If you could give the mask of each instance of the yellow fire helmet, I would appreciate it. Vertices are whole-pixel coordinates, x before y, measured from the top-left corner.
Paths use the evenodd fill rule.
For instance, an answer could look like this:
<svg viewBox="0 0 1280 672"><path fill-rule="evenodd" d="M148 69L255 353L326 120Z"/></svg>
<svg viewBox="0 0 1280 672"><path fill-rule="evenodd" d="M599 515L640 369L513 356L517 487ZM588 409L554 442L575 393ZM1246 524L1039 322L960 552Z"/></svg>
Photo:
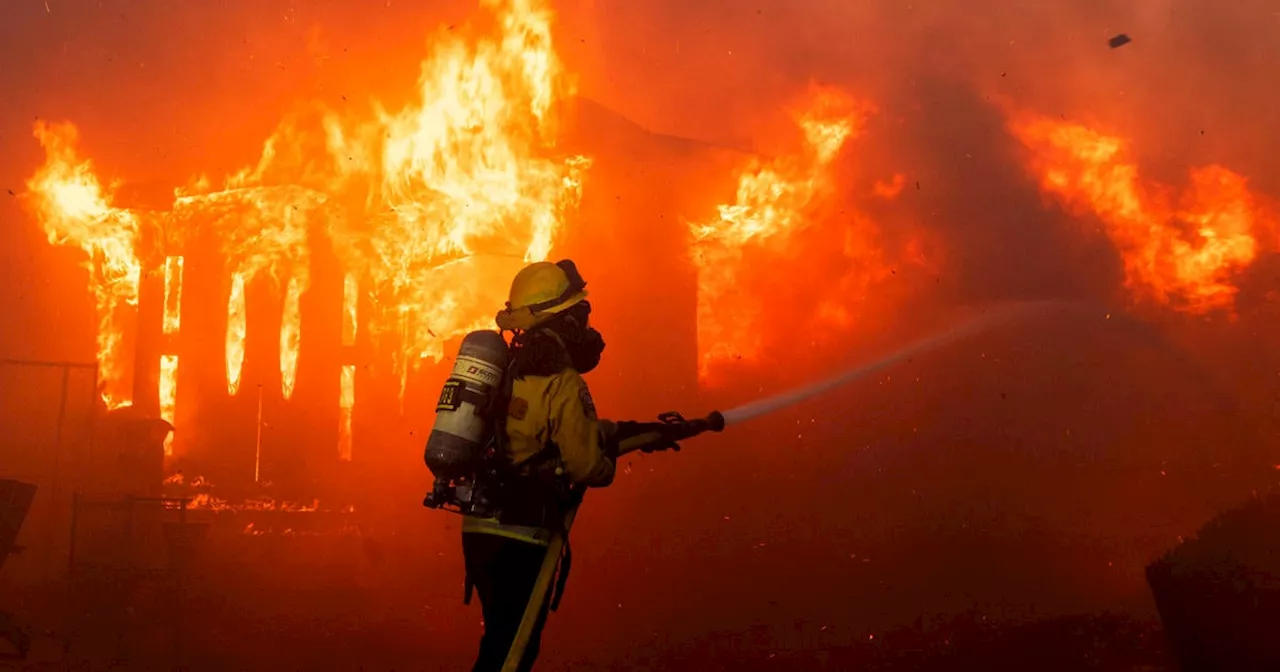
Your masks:
<svg viewBox="0 0 1280 672"><path fill-rule="evenodd" d="M496 321L497 325L501 331L523 331L533 328L586 299L585 282L571 260L563 260L557 263L545 262L533 263L520 271L513 280L506 308L497 314Z"/></svg>

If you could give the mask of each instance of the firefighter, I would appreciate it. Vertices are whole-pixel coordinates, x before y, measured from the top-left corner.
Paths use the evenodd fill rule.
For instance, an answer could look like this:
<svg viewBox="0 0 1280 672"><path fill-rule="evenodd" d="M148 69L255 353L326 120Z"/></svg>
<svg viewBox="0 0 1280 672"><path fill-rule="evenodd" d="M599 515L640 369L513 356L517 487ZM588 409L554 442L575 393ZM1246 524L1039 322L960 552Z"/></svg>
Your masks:
<svg viewBox="0 0 1280 672"><path fill-rule="evenodd" d="M496 316L500 330L513 332L511 383L502 449L511 466L512 477L504 479L498 497L499 518L464 517L462 540L468 595L474 590L482 606L484 630L473 672L500 671L528 605L552 535L563 532L564 516L585 488L609 486L614 479L616 454L609 446L610 422L600 421L583 375L598 365L605 344L599 332L590 327L586 285L572 261L534 263L516 274L506 308ZM541 634L552 595L543 604L519 670L530 670L538 653Z"/></svg>

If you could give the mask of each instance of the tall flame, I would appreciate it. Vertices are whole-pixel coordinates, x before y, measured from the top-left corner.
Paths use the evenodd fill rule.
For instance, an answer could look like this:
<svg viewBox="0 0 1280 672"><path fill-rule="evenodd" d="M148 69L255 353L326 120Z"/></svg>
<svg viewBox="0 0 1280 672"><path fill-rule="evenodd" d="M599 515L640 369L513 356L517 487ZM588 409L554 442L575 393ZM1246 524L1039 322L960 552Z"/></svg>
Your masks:
<svg viewBox="0 0 1280 672"><path fill-rule="evenodd" d="M225 361L228 386L228 393L234 396L239 391L245 354L245 343L247 326L246 319L245 278L240 272L232 274L228 306L228 320L225 344Z"/></svg>
<svg viewBox="0 0 1280 672"><path fill-rule="evenodd" d="M348 364L342 366L340 373L339 412L339 459L346 461L351 460L353 440L353 411L355 400L355 366ZM342 346L349 347L355 344L358 325L359 285L354 275L348 273L344 278L342 333L341 338Z"/></svg>
<svg viewBox="0 0 1280 672"><path fill-rule="evenodd" d="M308 224L322 213L329 197L319 192L295 185L262 186L253 184L261 179L265 169L261 164L257 169L243 171L229 178L223 191L208 191L208 181L202 180L179 192L172 217L174 221L209 227L219 235L234 278L228 314L226 362L229 393L236 394L243 360L243 340L246 326L244 286L260 277L268 278L283 296L280 341L280 359L283 397L290 398L293 388L301 329L298 309L300 297L310 283ZM264 147L264 163L276 154L274 136Z"/></svg>
<svg viewBox="0 0 1280 672"><path fill-rule="evenodd" d="M1104 135L1080 124L1033 116L1019 116L1010 121L1011 130L1031 152L1031 168L1040 179L1042 189L1076 214L1094 213L1104 223L1106 233L1122 256L1126 287L1139 296L1195 314L1232 309L1238 289L1234 282L1235 273L1251 264L1259 252L1258 238L1264 226L1274 226L1258 198L1250 192L1245 178L1225 168L1213 166L1192 170L1189 188L1179 195L1169 187L1143 182L1122 138Z"/></svg>
<svg viewBox="0 0 1280 672"><path fill-rule="evenodd" d="M164 269L164 299L162 331L165 335L172 335L177 334L180 328L181 316L181 305L183 282L184 258L180 256L170 256L166 258Z"/></svg>
<svg viewBox="0 0 1280 672"><path fill-rule="evenodd" d="M355 365L343 365L340 375L339 412L339 459L343 461L350 461L352 457L352 438L353 410L355 402Z"/></svg>
<svg viewBox="0 0 1280 672"><path fill-rule="evenodd" d="M547 259L566 220L581 198L582 179L591 161L556 150L558 108L572 90L551 41L552 13L543 0L482 0L495 19L468 30L443 31L424 60L412 102L398 111L375 103L369 116L327 113L315 129L291 117L264 143L259 161L215 185L202 176L176 192L172 211L157 215L178 239L221 241L229 282L224 362L229 394L236 395L243 383L249 288L274 287L282 305L279 360L283 397L295 391L300 344L304 338L299 305L310 284L311 246L327 233L344 263L368 300L361 326L379 351L389 353L403 390L422 360L441 360L446 341L491 323L494 308L501 305L510 279L525 262ZM120 344L120 308L136 303L139 271L135 254L138 220L131 212L113 208L85 162L78 163L73 151L74 128L36 126L50 162L30 182L51 240L79 245L91 255L101 326L99 356L104 368L104 396L112 406L128 402ZM339 371L345 431L354 399L354 367L349 362ZM344 343L355 342L354 301L344 317ZM176 375L176 358L162 366Z"/></svg>
<svg viewBox="0 0 1280 672"><path fill-rule="evenodd" d="M162 333L170 338L179 332L181 321L181 304L184 262L182 256L170 256L165 259L164 272L164 299L162 323ZM159 371L158 390L160 417L174 426L176 416L176 394L179 358L176 354L166 354L161 356ZM173 455L173 435L171 431L165 438L164 449L166 455ZM172 349L172 343L166 343L166 348Z"/></svg>
<svg viewBox="0 0 1280 672"><path fill-rule="evenodd" d="M343 309L342 330L341 341L344 346L351 346L355 344L358 322L359 290L359 284L354 275L349 273L344 276Z"/></svg>
<svg viewBox="0 0 1280 672"><path fill-rule="evenodd" d="M123 342L126 322L135 315L140 275L140 264L135 252L139 226L138 218L132 212L111 206L111 190L104 190L94 174L91 161L78 159L75 147L79 136L74 125L37 122L33 132L46 151L46 162L26 183L40 222L52 244L77 246L86 253L90 287L94 295L97 321L97 357L100 393L108 409L131 404L130 371L131 359Z"/></svg>
<svg viewBox="0 0 1280 672"><path fill-rule="evenodd" d="M693 252L698 274L697 333L700 378L707 382L716 364L736 359L757 359L765 345L761 331L767 311L760 298L742 289L742 280L753 275L749 253L760 252L782 256L789 242L799 233L814 224L809 208L830 182L829 166L847 142L860 128L871 107L857 103L838 90L818 88L797 120L806 141L802 152L768 161L754 160L740 175L735 202L719 206L719 218L709 222L692 224ZM786 284L788 278L776 277L777 283Z"/></svg>
<svg viewBox="0 0 1280 672"><path fill-rule="evenodd" d="M395 114L381 110L373 122L353 125L329 119L330 150L350 179L371 180L374 206L367 220L335 232L353 267L367 268L376 313L367 320L374 341L397 348L396 367L402 378L423 359L440 360L445 341L491 323L493 306L501 304L509 280L524 262L546 260L568 210L577 205L587 158L555 155L556 104L568 89L551 40L551 12L536 0L484 1L497 14L499 33L469 42L449 31L441 35L431 56L423 62L416 101Z"/></svg>
<svg viewBox="0 0 1280 672"><path fill-rule="evenodd" d="M176 411L176 390L178 367L178 357L174 355L162 355L160 359L158 390L160 417L172 425L175 419ZM164 449L165 455L173 455L172 443L173 433L169 432L164 441Z"/></svg>
<svg viewBox="0 0 1280 672"><path fill-rule="evenodd" d="M280 338L280 363L282 394L285 399L289 399L293 393L296 381L299 348L300 344L300 284L297 277L292 277L288 284L283 308Z"/></svg>

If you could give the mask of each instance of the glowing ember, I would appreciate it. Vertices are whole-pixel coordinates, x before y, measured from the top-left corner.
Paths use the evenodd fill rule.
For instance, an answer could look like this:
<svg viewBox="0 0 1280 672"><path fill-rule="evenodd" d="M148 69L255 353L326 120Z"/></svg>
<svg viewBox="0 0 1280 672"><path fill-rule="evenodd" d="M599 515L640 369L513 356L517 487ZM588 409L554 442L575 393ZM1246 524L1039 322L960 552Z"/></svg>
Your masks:
<svg viewBox="0 0 1280 672"><path fill-rule="evenodd" d="M34 132L46 151L46 163L26 182L33 206L51 244L77 246L86 253L90 287L94 295L98 327L97 342L100 393L107 407L114 408L130 404L132 399L129 350L123 342L126 322L135 316L141 266L135 252L139 221L132 212L110 206L111 192L103 189L94 174L91 162L79 160L75 148L78 137L77 129L71 124L50 125L37 121Z"/></svg>
<svg viewBox="0 0 1280 672"><path fill-rule="evenodd" d="M215 511L269 511L300 512L314 512L319 510L319 500L314 499L308 504L287 501L282 502L266 497L247 499L240 503L233 503L204 492L192 495L187 505L187 509L203 509Z"/></svg>
<svg viewBox="0 0 1280 672"><path fill-rule="evenodd" d="M225 345L225 360L229 394L234 395L239 391L245 354L246 320L245 284L243 274L237 273L232 275L228 307L228 320Z"/></svg>
<svg viewBox="0 0 1280 672"><path fill-rule="evenodd" d="M889 200L897 198L905 185L905 176L901 174L896 174L891 181L887 182L879 181L875 183L873 193L877 196Z"/></svg>
<svg viewBox="0 0 1280 672"><path fill-rule="evenodd" d="M700 377L706 382L714 365L728 360L758 358L765 344L762 331L769 308L742 285L752 264L751 253L765 252L770 260L783 256L795 236L815 223L809 212L812 204L830 182L829 167L847 140L857 132L870 108L856 103L837 90L817 89L798 121L807 143L802 154L787 156L767 162L753 161L740 176L735 204L720 206L718 220L692 225L694 258L698 271L697 333ZM851 319L836 305L818 308L818 317L827 314L841 322ZM844 244L855 257L860 242L851 231ZM788 279L773 271L766 273L777 283L787 284Z"/></svg>
<svg viewBox="0 0 1280 672"><path fill-rule="evenodd" d="M1252 262L1258 252L1257 237L1265 227L1274 227L1243 177L1217 165L1192 171L1190 187L1177 198L1169 187L1141 182L1136 164L1127 155L1125 142L1118 138L1107 136L1081 125L1040 117L1019 117L1010 122L1011 130L1031 150L1031 169L1040 177L1042 189L1058 198L1064 206L1076 214L1094 213L1104 223L1107 234L1122 256L1126 287L1137 295L1196 314L1232 308L1237 291L1233 276Z"/></svg>
<svg viewBox="0 0 1280 672"><path fill-rule="evenodd" d="M353 411L355 399L355 365L344 365L341 369L339 403L339 459L343 461L350 461L352 457L352 439Z"/></svg>
<svg viewBox="0 0 1280 672"><path fill-rule="evenodd" d="M290 279L285 297L280 337L280 357L281 387L283 398L288 399L292 396L296 380L299 347L300 343L300 285L296 277Z"/></svg>

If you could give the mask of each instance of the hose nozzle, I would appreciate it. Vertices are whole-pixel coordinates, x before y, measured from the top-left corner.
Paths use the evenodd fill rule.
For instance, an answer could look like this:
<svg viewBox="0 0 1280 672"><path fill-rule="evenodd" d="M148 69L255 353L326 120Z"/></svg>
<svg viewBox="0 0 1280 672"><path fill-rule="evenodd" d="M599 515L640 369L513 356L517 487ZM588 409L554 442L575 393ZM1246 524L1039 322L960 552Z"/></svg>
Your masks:
<svg viewBox="0 0 1280 672"><path fill-rule="evenodd" d="M626 422L618 423L614 438L617 448L617 454L621 455L637 450L648 452L670 448L678 449L677 442L694 437L706 432L721 432L725 427L726 423L723 415L716 410L704 418L687 419L677 412L662 413L658 418L658 422L641 423L637 422Z"/></svg>
<svg viewBox="0 0 1280 672"><path fill-rule="evenodd" d="M725 426L724 416L719 411L714 411L705 417L689 420L677 412L670 412L659 415L659 421L668 427L666 434L671 440L678 441L690 438L709 431L714 432L721 432Z"/></svg>

